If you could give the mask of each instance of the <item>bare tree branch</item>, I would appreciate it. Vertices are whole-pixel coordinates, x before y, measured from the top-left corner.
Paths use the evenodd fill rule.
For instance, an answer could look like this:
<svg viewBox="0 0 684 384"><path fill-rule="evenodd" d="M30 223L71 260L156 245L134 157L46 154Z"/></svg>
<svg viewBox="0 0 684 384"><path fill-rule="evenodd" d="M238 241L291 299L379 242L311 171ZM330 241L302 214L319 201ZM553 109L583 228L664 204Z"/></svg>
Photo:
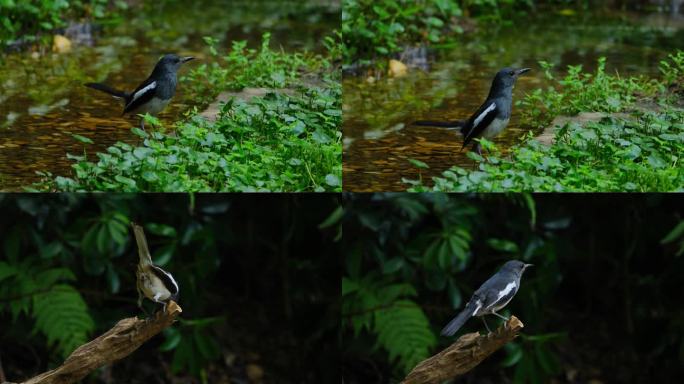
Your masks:
<svg viewBox="0 0 684 384"><path fill-rule="evenodd" d="M507 343L513 340L524 326L522 322L513 315L509 320L495 331L486 335L481 335L477 333L464 334L451 345L442 351L418 364L400 384L438 384L446 380L462 375L471 370L486 358Z"/></svg>
<svg viewBox="0 0 684 384"><path fill-rule="evenodd" d="M24 382L21 384L68 384L77 382L96 369L106 364L110 364L127 356L136 350L145 342L171 325L182 311L174 301L170 301L165 312L158 312L155 317L142 320L134 317L121 320L111 329L104 334L76 349L65 361L62 365L50 371L43 373Z"/></svg>

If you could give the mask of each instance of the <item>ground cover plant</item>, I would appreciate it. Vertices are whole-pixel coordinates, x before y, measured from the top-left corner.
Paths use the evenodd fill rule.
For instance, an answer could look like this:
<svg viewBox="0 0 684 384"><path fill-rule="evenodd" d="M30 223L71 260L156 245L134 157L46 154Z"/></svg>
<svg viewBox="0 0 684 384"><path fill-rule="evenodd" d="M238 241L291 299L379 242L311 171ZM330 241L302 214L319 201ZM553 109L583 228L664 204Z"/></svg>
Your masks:
<svg viewBox="0 0 684 384"><path fill-rule="evenodd" d="M157 126L146 132L134 127L131 131L140 137L140 144L134 145L119 142L93 157L86 149L92 140L81 136L74 136L85 144L83 155L69 155L73 162L74 176L66 177L44 173L45 180L34 187L38 189L74 191L78 190L123 191L336 191L341 189L341 121L339 77L328 56L303 53L289 53L270 49L270 35L265 34L259 49L248 48L245 42L234 42L228 55L222 55L214 48L215 40L207 38L214 60L209 64L201 64L183 80L196 100L207 103L222 91L237 91L236 96L221 106L215 121L200 118L195 110L189 112L187 119L167 128L161 127L158 120L147 116L148 125ZM264 95L241 99L238 92L247 87L264 89ZM330 47L336 45L332 39L328 42Z"/></svg>
<svg viewBox="0 0 684 384"><path fill-rule="evenodd" d="M33 43L45 43L51 40L53 31L66 26L69 20L92 19L103 21L108 20L112 21L120 17L121 12L129 8L128 2L120 0L115 1L105 0L43 0L37 1L3 0L0 4L0 46L4 48L10 45Z"/></svg>
<svg viewBox="0 0 684 384"><path fill-rule="evenodd" d="M476 0L472 1L454 0L427 0L421 1L395 0L370 1L366 0L344 0L342 16L343 58L346 65L359 64L368 64L377 58L387 57L399 53L407 46L419 44L437 45L449 42L451 38L465 31L458 18L463 16L472 17L482 20L492 20L501 23L510 18L511 14L523 12L531 8L532 3L527 0Z"/></svg>
<svg viewBox="0 0 684 384"><path fill-rule="evenodd" d="M476 169L453 167L434 178L434 185L429 187L421 180L405 180L413 191L439 190L445 191L675 191L684 189L684 168L681 162L684 152L684 111L681 104L682 76L684 69L684 53L679 51L661 63L662 77L655 79L640 77L623 77L606 73L604 59L600 59L596 72L592 74L583 72L580 66L571 66L563 79L555 79L546 63L541 63L548 78L557 83L545 90L538 89L524 98L519 105L524 111L524 124L530 126L548 126L555 117L561 115L574 115L580 112L604 112L606 116L596 121L570 121L555 131L552 145L542 144L529 133L520 145L513 146L508 154L502 154L493 143L483 140L483 145L490 150L482 157L470 152L468 156L477 162ZM425 168L425 164L413 161L414 165Z"/></svg>

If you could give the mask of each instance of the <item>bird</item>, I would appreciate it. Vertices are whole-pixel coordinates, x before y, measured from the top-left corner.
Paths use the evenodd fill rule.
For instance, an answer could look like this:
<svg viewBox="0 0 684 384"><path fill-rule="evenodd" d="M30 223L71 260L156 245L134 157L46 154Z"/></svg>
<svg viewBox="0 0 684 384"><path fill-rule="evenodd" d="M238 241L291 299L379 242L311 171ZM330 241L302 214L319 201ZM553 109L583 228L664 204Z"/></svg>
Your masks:
<svg viewBox="0 0 684 384"><path fill-rule="evenodd" d="M477 289L463 310L442 329L441 334L445 336L453 336L463 325L468 319L474 316L480 317L483 321L488 332L491 332L483 316L489 314L493 314L507 321L509 319L496 312L506 306L515 295L519 289L521 276L526 269L533 264L526 264L517 260L512 260L505 263L498 272L491 277Z"/></svg>
<svg viewBox="0 0 684 384"><path fill-rule="evenodd" d="M162 111L174 96L177 84L177 72L182 64L194 59L192 56L183 57L173 54L166 54L158 61L149 77L144 81L131 93L115 89L107 85L99 83L86 83L85 86L101 91L123 100L125 105L122 116L128 113L133 114L143 114L148 113L155 116ZM141 127L144 131L144 119L141 118Z"/></svg>
<svg viewBox="0 0 684 384"><path fill-rule="evenodd" d="M163 305L163 312L166 312L166 306L170 300L177 301L179 294L179 288L178 284L171 274L159 267L153 264L144 232L143 227L138 224L131 222L138 249L139 261L136 272L136 276L138 295L138 307L142 308L143 296L152 301Z"/></svg>
<svg viewBox="0 0 684 384"><path fill-rule="evenodd" d="M520 68L518 69L507 67L497 72L492 82L489 93L485 101L471 117L466 120L442 121L420 120L413 123L416 125L425 126L432 126L450 128L458 128L464 137L464 141L461 150L467 146L474 139L483 137L489 139L496 136L504 130L510 119L512 107L512 91L516 81L519 76L531 70L530 68ZM479 141L475 141L473 147L476 152L481 155L481 146Z"/></svg>

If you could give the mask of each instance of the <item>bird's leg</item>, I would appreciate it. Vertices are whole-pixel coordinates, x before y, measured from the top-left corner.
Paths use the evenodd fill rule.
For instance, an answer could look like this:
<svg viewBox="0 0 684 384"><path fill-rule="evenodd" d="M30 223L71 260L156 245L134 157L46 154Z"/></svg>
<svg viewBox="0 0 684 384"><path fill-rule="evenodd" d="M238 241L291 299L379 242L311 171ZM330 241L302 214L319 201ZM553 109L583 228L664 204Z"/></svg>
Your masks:
<svg viewBox="0 0 684 384"><path fill-rule="evenodd" d="M490 330L486 321L484 317L484 316L479 317L481 318L489 334L490 332L491 334L491 330Z"/></svg>
<svg viewBox="0 0 684 384"><path fill-rule="evenodd" d="M145 129L144 128L144 117L141 117L141 128L144 132Z"/></svg>
<svg viewBox="0 0 684 384"><path fill-rule="evenodd" d="M510 319L505 317L493 311L491 313L495 315L504 320L504 327L508 328L507 327L507 323L509 320Z"/></svg>
<svg viewBox="0 0 684 384"><path fill-rule="evenodd" d="M482 150L481 145L478 140L473 144L473 148L478 154L478 155L482 156Z"/></svg>
<svg viewBox="0 0 684 384"><path fill-rule="evenodd" d="M509 318L507 318L504 316L497 313L493 311L491 313L506 321L506 322L509 321Z"/></svg>

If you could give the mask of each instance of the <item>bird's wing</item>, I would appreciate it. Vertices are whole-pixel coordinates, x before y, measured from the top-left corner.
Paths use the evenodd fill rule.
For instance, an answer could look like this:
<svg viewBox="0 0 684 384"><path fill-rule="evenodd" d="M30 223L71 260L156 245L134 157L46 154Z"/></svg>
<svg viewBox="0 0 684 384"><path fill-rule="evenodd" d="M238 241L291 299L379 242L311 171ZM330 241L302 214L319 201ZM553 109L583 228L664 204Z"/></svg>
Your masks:
<svg viewBox="0 0 684 384"><path fill-rule="evenodd" d="M139 256L139 263L140 267L150 266L153 265L151 257L146 240L144 232L143 227L135 223L131 223L137 243Z"/></svg>
<svg viewBox="0 0 684 384"><path fill-rule="evenodd" d="M135 91L131 93L130 100L126 105L124 109L123 114L136 110L139 107L143 105L152 99L156 93L157 82L149 78L138 86Z"/></svg>
<svg viewBox="0 0 684 384"><path fill-rule="evenodd" d="M462 131L465 137L463 147L467 146L472 139L481 136L485 128L490 125L497 115L497 110L496 103L492 100L488 100L470 117Z"/></svg>
<svg viewBox="0 0 684 384"><path fill-rule="evenodd" d="M151 269L156 276L162 281L164 285L170 292L172 296L178 295L179 290L178 285L172 275L160 268L154 265L151 265Z"/></svg>
<svg viewBox="0 0 684 384"><path fill-rule="evenodd" d="M500 308L500 304L506 305L517 292L519 282L514 275L503 272L497 272L478 288L474 295L484 298L484 305L481 311L488 312L492 309Z"/></svg>

